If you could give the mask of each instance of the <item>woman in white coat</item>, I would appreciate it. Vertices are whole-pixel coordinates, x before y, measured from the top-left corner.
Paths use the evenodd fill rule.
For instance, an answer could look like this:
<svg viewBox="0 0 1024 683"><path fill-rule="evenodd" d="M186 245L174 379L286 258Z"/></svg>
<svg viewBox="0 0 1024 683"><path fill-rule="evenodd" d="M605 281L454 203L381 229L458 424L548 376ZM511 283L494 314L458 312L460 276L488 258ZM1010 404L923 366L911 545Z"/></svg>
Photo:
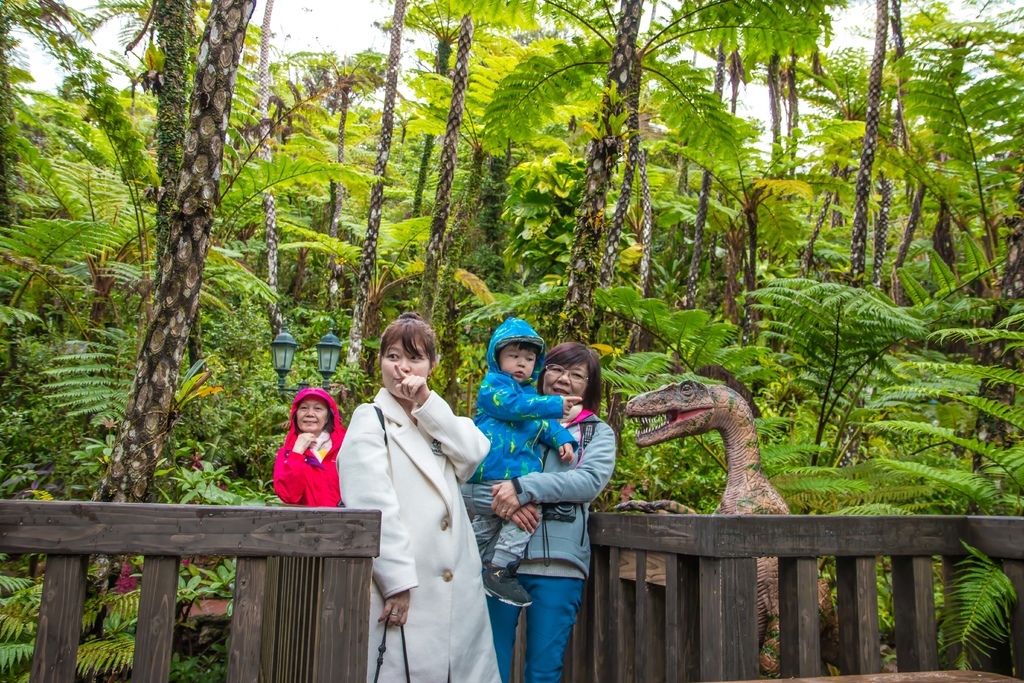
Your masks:
<svg viewBox="0 0 1024 683"><path fill-rule="evenodd" d="M469 418L456 417L444 399L427 388L426 380L436 363L436 347L432 329L416 314L405 313L390 325L381 337L381 365L383 385L371 404L360 405L353 414L337 461L343 499L349 508L382 510L380 555L374 561L371 601L368 681L373 681L383 630L391 626L379 681L406 681L406 674L398 626L404 626L410 679L418 683L496 683L500 681L481 576L481 563L459 486L470 476L488 451L488 441Z"/></svg>

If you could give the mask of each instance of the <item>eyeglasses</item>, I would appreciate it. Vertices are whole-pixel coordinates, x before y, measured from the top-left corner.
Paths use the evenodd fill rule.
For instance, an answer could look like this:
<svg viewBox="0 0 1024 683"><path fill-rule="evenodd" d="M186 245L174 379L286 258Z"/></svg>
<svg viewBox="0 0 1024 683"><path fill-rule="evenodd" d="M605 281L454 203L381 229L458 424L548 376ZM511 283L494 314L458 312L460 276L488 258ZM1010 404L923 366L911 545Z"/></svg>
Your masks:
<svg viewBox="0 0 1024 683"><path fill-rule="evenodd" d="M553 380L559 380L563 375L568 375L569 382L576 384L581 384L587 381L589 377L581 371L577 369L571 370L567 370L561 366L557 365L546 365L546 374Z"/></svg>

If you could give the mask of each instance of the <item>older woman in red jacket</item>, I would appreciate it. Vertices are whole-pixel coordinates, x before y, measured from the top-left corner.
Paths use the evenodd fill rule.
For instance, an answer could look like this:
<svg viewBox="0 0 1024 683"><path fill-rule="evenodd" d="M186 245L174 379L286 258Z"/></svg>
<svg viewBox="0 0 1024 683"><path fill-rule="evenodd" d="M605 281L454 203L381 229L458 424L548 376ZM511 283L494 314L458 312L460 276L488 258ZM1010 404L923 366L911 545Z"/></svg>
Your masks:
<svg viewBox="0 0 1024 683"><path fill-rule="evenodd" d="M283 446L277 453L273 480L275 491L284 503L316 507L334 507L342 504L336 459L346 431L342 425L336 403L327 391L317 388L308 388L299 392L292 405L289 431Z"/></svg>

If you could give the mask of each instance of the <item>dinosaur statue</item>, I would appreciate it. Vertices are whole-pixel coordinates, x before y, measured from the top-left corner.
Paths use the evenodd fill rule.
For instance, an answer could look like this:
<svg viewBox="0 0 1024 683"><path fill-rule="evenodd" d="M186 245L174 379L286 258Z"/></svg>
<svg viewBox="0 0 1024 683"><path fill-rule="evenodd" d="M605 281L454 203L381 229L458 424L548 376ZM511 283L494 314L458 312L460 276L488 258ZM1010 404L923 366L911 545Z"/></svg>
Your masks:
<svg viewBox="0 0 1024 683"><path fill-rule="evenodd" d="M741 515L754 514L789 514L789 506L763 473L754 416L750 403L737 391L727 386L707 385L694 381L685 381L634 397L626 406L626 417L640 420L641 426L634 439L639 447L646 447L673 439L703 434L717 429L722 438L726 457L727 477L726 487L715 514ZM778 627L779 595L777 558L757 558L758 591L758 629L762 671L767 675L778 674ZM838 659L838 624L827 582L819 581L819 605L822 631L821 651L824 662L835 663ZM616 506L615 510L692 514L694 510L673 501L629 501Z"/></svg>

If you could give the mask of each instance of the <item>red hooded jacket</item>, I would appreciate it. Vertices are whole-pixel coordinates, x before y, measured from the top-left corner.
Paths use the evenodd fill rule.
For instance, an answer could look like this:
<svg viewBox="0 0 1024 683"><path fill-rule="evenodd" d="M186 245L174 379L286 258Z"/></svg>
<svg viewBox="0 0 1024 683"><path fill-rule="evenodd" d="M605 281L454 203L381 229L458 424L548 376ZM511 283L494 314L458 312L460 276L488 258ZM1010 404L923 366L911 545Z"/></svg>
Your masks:
<svg viewBox="0 0 1024 683"><path fill-rule="evenodd" d="M277 453L273 478L274 490L284 503L316 507L337 507L341 501L339 480L336 461L346 430L342 424L336 403L327 391L317 388L308 388L299 392L293 401L289 422L289 430L283 446ZM333 418L333 429L330 433L331 447L321 463L310 448L304 453L296 453L291 450L299 434L295 417L298 406L305 398L314 397L325 402Z"/></svg>

